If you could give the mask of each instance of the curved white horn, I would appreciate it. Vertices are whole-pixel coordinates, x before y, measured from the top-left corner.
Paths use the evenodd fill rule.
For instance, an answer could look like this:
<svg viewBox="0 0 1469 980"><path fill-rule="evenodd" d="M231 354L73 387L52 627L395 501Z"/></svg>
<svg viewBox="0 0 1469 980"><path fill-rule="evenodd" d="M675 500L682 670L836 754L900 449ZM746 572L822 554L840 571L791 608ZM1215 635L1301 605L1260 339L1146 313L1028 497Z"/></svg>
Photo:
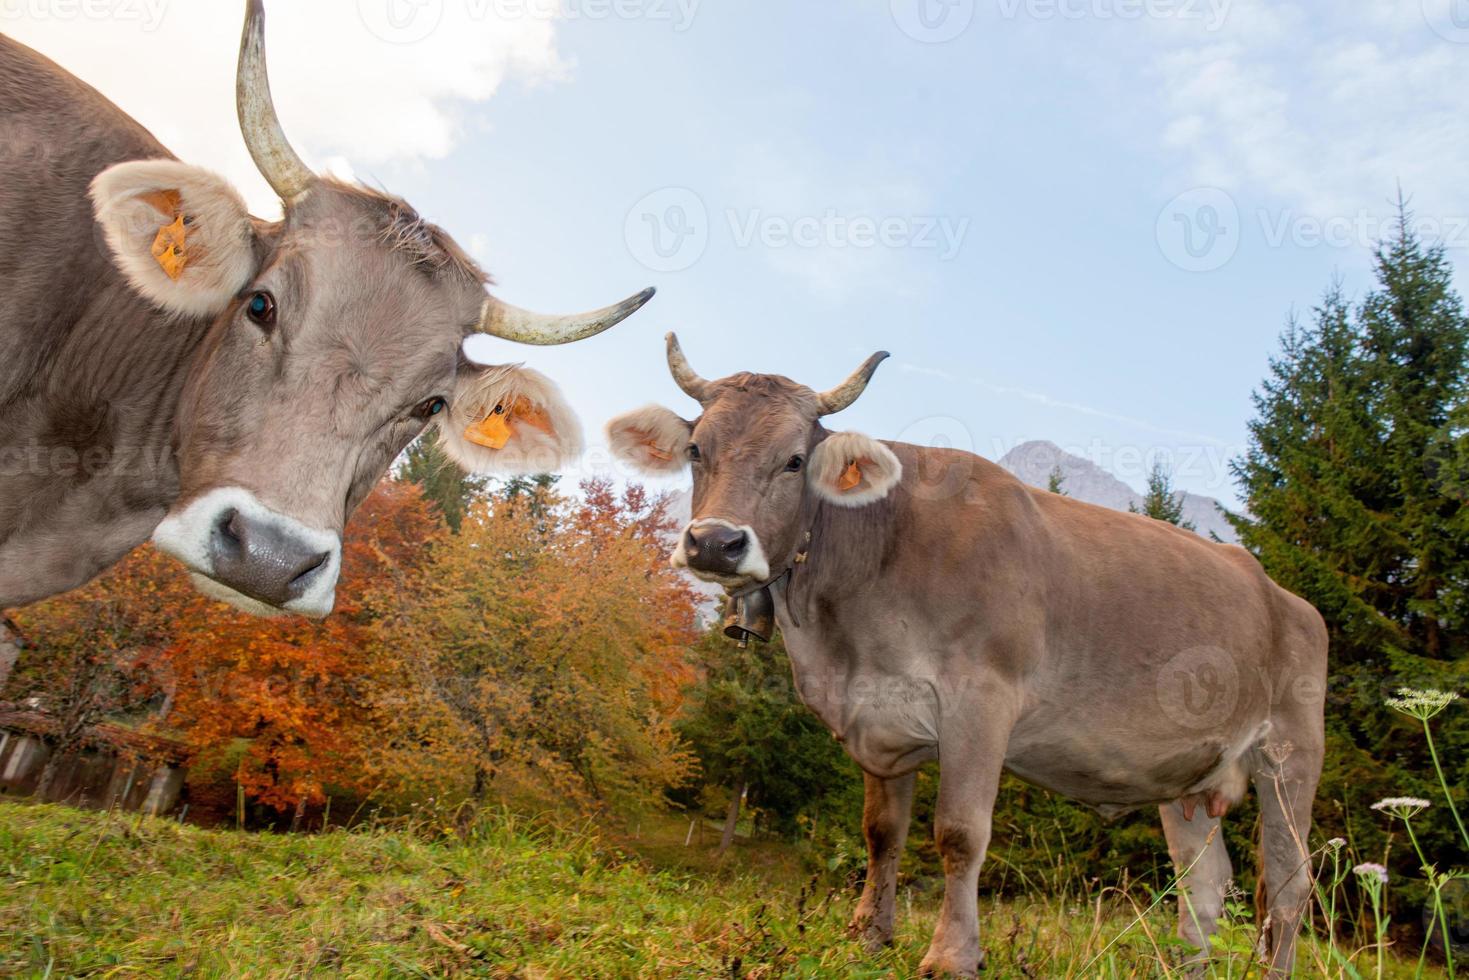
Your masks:
<svg viewBox="0 0 1469 980"><path fill-rule="evenodd" d="M601 333L625 319L646 304L657 292L651 287L619 303L597 310L576 315L558 316L535 313L509 304L493 296L487 296L483 306L478 330L506 340L531 345L548 346L572 343Z"/></svg>
<svg viewBox="0 0 1469 980"><path fill-rule="evenodd" d="M692 368L682 350L675 333L671 332L666 335L667 357L669 369L674 380L685 393L701 403L705 400L710 382L698 375Z"/></svg>
<svg viewBox="0 0 1469 980"><path fill-rule="evenodd" d="M860 397L880 363L891 355L885 351L880 351L870 356L848 379L838 386L818 395L819 414L823 416L839 412L848 407Z"/></svg>
<svg viewBox="0 0 1469 980"><path fill-rule="evenodd" d="M264 10L262 0L249 0L238 60L236 93L238 114L243 137L256 166L283 202L288 204L296 200L314 184L318 178L303 162L286 139L274 107L268 80L264 46Z"/></svg>

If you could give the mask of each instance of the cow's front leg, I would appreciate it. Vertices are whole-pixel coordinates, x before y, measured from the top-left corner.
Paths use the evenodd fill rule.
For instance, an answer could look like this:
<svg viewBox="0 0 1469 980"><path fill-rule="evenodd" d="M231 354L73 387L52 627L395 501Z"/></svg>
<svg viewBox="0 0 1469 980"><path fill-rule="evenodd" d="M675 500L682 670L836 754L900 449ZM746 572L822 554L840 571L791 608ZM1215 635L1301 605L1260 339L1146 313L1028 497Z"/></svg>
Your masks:
<svg viewBox="0 0 1469 980"><path fill-rule="evenodd" d="M991 835L992 815L1011 724L999 711L984 717L973 717L990 711L989 703L981 708L970 706L967 717L940 733L940 783L934 832L945 870L945 893L935 934L919 971L924 975L974 977L982 965L978 928L977 881Z"/></svg>
<svg viewBox="0 0 1469 980"><path fill-rule="evenodd" d="M875 951L892 942L894 930L897 873L909 826L916 773L890 779L864 774L865 786L863 822L869 857L865 886L848 932L855 938L860 938L869 951Z"/></svg>

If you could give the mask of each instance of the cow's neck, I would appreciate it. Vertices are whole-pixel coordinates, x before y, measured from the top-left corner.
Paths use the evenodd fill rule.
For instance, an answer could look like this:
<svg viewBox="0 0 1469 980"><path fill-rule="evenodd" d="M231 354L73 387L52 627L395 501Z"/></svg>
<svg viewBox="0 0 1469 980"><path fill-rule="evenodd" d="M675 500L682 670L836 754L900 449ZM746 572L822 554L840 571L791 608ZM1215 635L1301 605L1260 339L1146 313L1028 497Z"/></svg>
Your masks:
<svg viewBox="0 0 1469 980"><path fill-rule="evenodd" d="M810 514L811 537L806 558L772 588L778 624L791 662L796 688L803 702L817 714L864 769L877 775L899 775L933 756L937 714L931 686L923 683L902 644L891 635L897 621L911 616L900 593L886 580L913 496L900 492L872 505L852 509L823 505Z"/></svg>
<svg viewBox="0 0 1469 980"><path fill-rule="evenodd" d="M174 438L180 395L210 325L205 321L161 315L132 292L119 276L103 274L86 306L50 322L21 348L20 356L35 366L28 383L0 399L0 458L13 464L0 469L0 607L21 605L80 585L145 540L179 494L179 480Z"/></svg>

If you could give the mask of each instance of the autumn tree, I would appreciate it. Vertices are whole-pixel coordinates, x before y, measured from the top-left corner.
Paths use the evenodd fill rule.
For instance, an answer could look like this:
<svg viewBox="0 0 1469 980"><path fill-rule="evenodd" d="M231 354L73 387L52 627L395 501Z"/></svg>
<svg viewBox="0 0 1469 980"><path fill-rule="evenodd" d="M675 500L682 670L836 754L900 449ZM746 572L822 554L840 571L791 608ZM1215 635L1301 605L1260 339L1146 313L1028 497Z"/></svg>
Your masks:
<svg viewBox="0 0 1469 980"><path fill-rule="evenodd" d="M419 487L403 480L382 482L356 512L344 535L342 570L335 613L322 623L292 618L262 620L211 602L184 603L172 627L172 641L164 655L175 686L173 709L167 721L207 758L236 750L235 778L252 798L281 810L322 801L329 785L360 789L366 784L366 760L374 750L377 733L368 698L375 663L367 654L374 611L362 603L371 583L377 601L412 602L405 584L445 532Z"/></svg>
<svg viewBox="0 0 1469 980"><path fill-rule="evenodd" d="M158 672L156 656L168 644L173 610L189 589L173 576L169 561L146 546L84 588L16 612L16 624L28 641L2 694L9 700L31 702L54 723L49 756L39 776L35 793L45 799L63 765L85 747L88 731L102 721L134 722L172 688L166 675Z"/></svg>
<svg viewBox="0 0 1469 980"><path fill-rule="evenodd" d="M522 486L513 497L498 496L473 503L458 535L440 545L409 583L412 602L385 595L375 646L392 682L378 689L381 776L403 791L486 799L492 791L588 804L641 805L659 800L665 787L685 779L692 761L671 727L678 691L689 676L683 653L693 637L694 604L687 586L660 560L668 521L664 504L635 487L617 496L605 482L583 483L581 500L563 498L547 487Z"/></svg>

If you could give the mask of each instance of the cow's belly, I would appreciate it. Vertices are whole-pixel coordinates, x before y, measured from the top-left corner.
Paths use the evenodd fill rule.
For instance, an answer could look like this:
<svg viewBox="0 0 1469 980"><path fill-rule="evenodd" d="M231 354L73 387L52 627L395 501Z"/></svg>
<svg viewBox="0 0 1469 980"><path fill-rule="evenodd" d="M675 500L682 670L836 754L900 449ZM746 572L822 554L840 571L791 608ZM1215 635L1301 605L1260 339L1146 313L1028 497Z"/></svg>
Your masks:
<svg viewBox="0 0 1469 980"><path fill-rule="evenodd" d="M1231 806L1243 795L1255 754L1268 736L1270 724L1264 712L1249 710L1209 730L1168 729L1145 717L1130 725L1126 720L1089 718L1085 712L1071 712L1068 717L1025 718L1012 734L1005 761L1006 768L1029 782L1090 805L1109 815L1189 797L1216 798Z"/></svg>

